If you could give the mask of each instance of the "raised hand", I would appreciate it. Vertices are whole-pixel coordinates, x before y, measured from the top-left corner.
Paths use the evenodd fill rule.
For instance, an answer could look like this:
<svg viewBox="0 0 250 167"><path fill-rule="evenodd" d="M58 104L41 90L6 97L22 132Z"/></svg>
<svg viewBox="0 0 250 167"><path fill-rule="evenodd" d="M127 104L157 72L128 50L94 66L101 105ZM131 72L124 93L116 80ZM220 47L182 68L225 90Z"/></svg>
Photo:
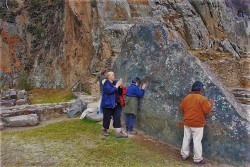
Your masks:
<svg viewBox="0 0 250 167"><path fill-rule="evenodd" d="M122 78L117 82L115 87L117 88L121 86L122 84Z"/></svg>
<svg viewBox="0 0 250 167"><path fill-rule="evenodd" d="M144 89L148 86L147 85L145 82L142 86L142 89Z"/></svg>

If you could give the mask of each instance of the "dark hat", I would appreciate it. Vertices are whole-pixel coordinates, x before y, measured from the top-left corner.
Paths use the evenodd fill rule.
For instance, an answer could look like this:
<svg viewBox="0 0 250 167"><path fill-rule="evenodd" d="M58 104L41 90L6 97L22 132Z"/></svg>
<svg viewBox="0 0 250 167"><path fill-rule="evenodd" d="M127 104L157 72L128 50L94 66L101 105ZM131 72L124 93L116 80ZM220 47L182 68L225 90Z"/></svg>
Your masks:
<svg viewBox="0 0 250 167"><path fill-rule="evenodd" d="M203 83L199 81L195 81L193 85L192 86L192 91L199 91L203 90Z"/></svg>
<svg viewBox="0 0 250 167"><path fill-rule="evenodd" d="M139 85L141 81L139 77L135 77L132 81L132 83L140 82L139 83Z"/></svg>

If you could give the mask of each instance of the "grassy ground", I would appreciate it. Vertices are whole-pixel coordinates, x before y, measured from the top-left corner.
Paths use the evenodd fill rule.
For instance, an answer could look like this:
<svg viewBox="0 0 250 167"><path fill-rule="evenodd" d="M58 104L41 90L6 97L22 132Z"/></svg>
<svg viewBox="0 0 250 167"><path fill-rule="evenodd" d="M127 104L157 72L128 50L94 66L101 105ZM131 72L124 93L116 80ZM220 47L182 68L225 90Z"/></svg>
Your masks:
<svg viewBox="0 0 250 167"><path fill-rule="evenodd" d="M52 103L65 102L71 100L75 98L75 97L71 91L70 90L56 89L34 89L30 91L29 90L30 97L29 95L29 100L31 104L35 104Z"/></svg>
<svg viewBox="0 0 250 167"><path fill-rule="evenodd" d="M2 145L1 150L2 166L66 166L119 166L117 167L126 166L133 166L137 167L144 166L150 166L154 167L161 166L192 166L187 164L162 155L157 152L139 144L131 138L123 139L118 139L114 137L114 132L111 133L111 136L105 138L100 133L101 125L97 123L87 120L79 121L81 120L70 120L48 125L40 128L25 131L15 132L2 132Z"/></svg>

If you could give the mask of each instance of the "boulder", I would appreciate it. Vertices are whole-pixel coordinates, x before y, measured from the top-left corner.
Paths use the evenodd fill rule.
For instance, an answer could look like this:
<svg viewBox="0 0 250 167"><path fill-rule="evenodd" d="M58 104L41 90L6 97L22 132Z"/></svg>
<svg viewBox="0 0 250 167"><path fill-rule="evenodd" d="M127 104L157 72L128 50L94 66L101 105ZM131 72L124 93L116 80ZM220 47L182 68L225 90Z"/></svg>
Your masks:
<svg viewBox="0 0 250 167"><path fill-rule="evenodd" d="M13 99L17 99L17 94L16 90L12 89L10 89L10 98Z"/></svg>
<svg viewBox="0 0 250 167"><path fill-rule="evenodd" d="M77 109L71 109L71 108L67 110L67 116L70 118L76 117L80 115L81 113L81 111Z"/></svg>
<svg viewBox="0 0 250 167"><path fill-rule="evenodd" d="M28 103L27 99L20 99L16 101L16 105L24 105Z"/></svg>
<svg viewBox="0 0 250 167"><path fill-rule="evenodd" d="M39 120L37 115L35 114L30 114L28 115L22 115L18 116L10 117L3 118L4 126L13 127L17 127L30 126L34 126L38 124L39 124Z"/></svg>
<svg viewBox="0 0 250 167"><path fill-rule="evenodd" d="M0 102L0 106L7 107L13 107L15 105L15 101L13 100L1 100Z"/></svg>
<svg viewBox="0 0 250 167"><path fill-rule="evenodd" d="M18 101L19 99L23 99L27 98L27 92L24 90L20 90L22 91L18 91L17 96Z"/></svg>
<svg viewBox="0 0 250 167"><path fill-rule="evenodd" d="M222 47L225 52L227 52L232 53L234 57L239 58L240 58L239 53L237 53L228 39L227 39L223 41L222 41L220 46Z"/></svg>
<svg viewBox="0 0 250 167"><path fill-rule="evenodd" d="M95 112L91 112L93 113L88 113L86 116L87 118L93 121L99 122L103 120L103 114Z"/></svg>
<svg viewBox="0 0 250 167"><path fill-rule="evenodd" d="M17 116L21 115L19 110L12 110L6 109L2 109L1 112L1 117L4 117L2 118L7 117Z"/></svg>
<svg viewBox="0 0 250 167"><path fill-rule="evenodd" d="M76 100L74 100L74 102L71 107L67 108L67 113L68 117L71 117L69 118L80 116L83 111L87 108L87 104L82 101L83 100L78 99Z"/></svg>
<svg viewBox="0 0 250 167"><path fill-rule="evenodd" d="M188 53L184 45L178 39L175 32L168 29L163 25L159 24L138 24L131 28L123 44L122 50L114 65L113 69L118 79L122 77L124 83L131 82L132 78L137 76L141 78L143 83L148 83L144 98L141 101L141 107L138 114L137 125L138 128L162 141L176 146L181 147L183 135L183 129L178 127L178 123L182 121L182 113L179 108L179 106L183 98L190 93L191 87L195 80L199 80L203 82L205 87L204 95L215 101L213 112L206 117L207 123L204 130L203 145L204 156L211 159L215 160L219 163L229 163L237 166L244 165L250 162L249 151L250 153L249 140L250 133L249 125L250 119L248 114L244 112L233 96L228 92L206 66L196 58Z"/></svg>
<svg viewBox="0 0 250 167"><path fill-rule="evenodd" d="M2 100L6 100L10 99L10 91L8 90L2 90L1 92Z"/></svg>
<svg viewBox="0 0 250 167"><path fill-rule="evenodd" d="M88 114L95 113L93 114L98 114L98 110L99 112L98 108L88 108L85 110L84 111L81 115L80 118L81 119L85 118L86 115L88 117ZM89 117L93 117L95 117L96 116L90 115ZM90 119L94 120L93 119L96 119L94 118L92 119L92 118L90 118Z"/></svg>

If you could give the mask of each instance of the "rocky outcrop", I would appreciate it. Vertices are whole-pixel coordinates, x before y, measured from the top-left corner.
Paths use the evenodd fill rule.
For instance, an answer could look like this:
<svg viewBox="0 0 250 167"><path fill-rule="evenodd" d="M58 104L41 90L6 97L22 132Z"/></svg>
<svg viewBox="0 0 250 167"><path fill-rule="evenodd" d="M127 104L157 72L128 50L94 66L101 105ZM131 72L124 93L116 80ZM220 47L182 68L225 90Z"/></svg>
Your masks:
<svg viewBox="0 0 250 167"><path fill-rule="evenodd" d="M0 20L1 24L0 30L1 32L1 36L0 40L4 47L1 47L1 60L1 85L12 85L14 81L23 76L28 77L28 79L35 87L54 88L69 88L80 78L88 77L88 68L93 57L92 46L92 36L91 32L92 22L90 3L87 1L67 1L61 0L57 1L43 0L22 1L17 1L17 6L5 10L6 13L12 13L13 17L11 23L5 16ZM1 1L0 6L5 9L5 3Z"/></svg>
<svg viewBox="0 0 250 167"><path fill-rule="evenodd" d="M121 53L114 66L114 70L118 77L122 77L125 82L130 82L133 77L137 76L141 77L143 82L147 82L149 86L141 103L141 107L138 118L138 127L147 133L163 141L180 147L182 142L183 130L177 127L178 123L183 119L179 107L181 101L190 91L191 86L194 81L199 80L203 82L205 86L205 96L215 101L215 105L212 113L207 118L207 123L205 130L203 142L204 150L204 156L216 160L221 163L226 162L236 165L249 163L249 151L248 144L250 132L249 131L249 124L250 118L248 114L243 111L241 107L229 93L224 88L217 80L215 76L208 70L204 64L187 52L185 46L178 39L174 31L169 31L164 25L146 24L142 24L132 27L124 42Z"/></svg>
<svg viewBox="0 0 250 167"><path fill-rule="evenodd" d="M29 0L27 1L22 0L10 2L8 11L4 2L0 2L1 12L0 14L1 18L1 36L0 40L3 45L1 49L1 85L9 85L9 83L17 83L19 77L25 76L35 87L56 88L74 88L93 92L97 91L98 87L96 80L90 73L98 71L102 68L111 68L115 60L121 52L122 46L122 42L125 38L128 31L134 24L149 22L165 24L166 28L173 31L189 50L217 50L221 52L230 52L233 58L239 58L245 55L249 54L249 22L242 18L237 18L229 7L228 9L223 1L213 1L207 0L203 1L193 0L174 1L170 0L126 0L114 1L92 0L81 1L73 0L62 0L58 1L42 0Z"/></svg>

